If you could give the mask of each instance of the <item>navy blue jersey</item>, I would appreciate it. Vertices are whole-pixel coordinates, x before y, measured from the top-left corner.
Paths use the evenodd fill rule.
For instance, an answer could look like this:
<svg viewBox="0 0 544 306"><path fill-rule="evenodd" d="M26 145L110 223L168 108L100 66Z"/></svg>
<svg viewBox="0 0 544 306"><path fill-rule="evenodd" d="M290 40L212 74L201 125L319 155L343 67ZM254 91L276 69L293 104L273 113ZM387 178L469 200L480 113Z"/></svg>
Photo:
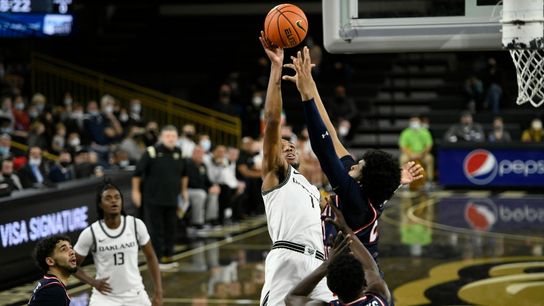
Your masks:
<svg viewBox="0 0 544 306"><path fill-rule="evenodd" d="M389 305L383 298L378 295L371 293L366 293L364 296L356 300L349 303L343 304L337 300L331 301L330 304L332 306L387 306Z"/></svg>
<svg viewBox="0 0 544 306"><path fill-rule="evenodd" d="M55 276L50 274L46 274L43 278L39 280L37 285L33 292L32 296L29 301L28 306L69 306L70 302L70 298L63 283Z"/></svg>
<svg viewBox="0 0 544 306"><path fill-rule="evenodd" d="M363 189L356 180L349 175L349 171L356 162L350 155L339 158L336 154L332 140L324 123L320 116L313 99L303 103L308 126L309 136L313 150L319 160L322 170L326 175L338 198L337 204L344 216L347 224L356 234L361 241L368 249L375 260L378 256L377 243L378 239L377 226L377 221L383 210L383 202L379 205L373 205L365 194ZM332 226L324 225L324 236L327 237L331 234L336 234ZM331 216L330 208L326 208L324 213Z"/></svg>

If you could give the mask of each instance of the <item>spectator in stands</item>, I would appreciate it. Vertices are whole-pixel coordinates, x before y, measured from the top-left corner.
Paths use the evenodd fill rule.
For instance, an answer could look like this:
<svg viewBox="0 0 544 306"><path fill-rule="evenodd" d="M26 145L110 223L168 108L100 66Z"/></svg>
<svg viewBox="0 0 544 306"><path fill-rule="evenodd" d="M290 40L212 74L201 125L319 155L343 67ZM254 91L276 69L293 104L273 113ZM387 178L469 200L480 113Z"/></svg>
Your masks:
<svg viewBox="0 0 544 306"><path fill-rule="evenodd" d="M15 102L13 111L14 125L14 131L19 131L26 132L29 130L31 121L25 109L25 103L23 97L19 95L15 98Z"/></svg>
<svg viewBox="0 0 544 306"><path fill-rule="evenodd" d="M235 173L231 173L231 169L229 166L229 162L227 158L227 148L222 145L218 145L213 149L211 159L206 161L205 162L208 171L208 175L211 182L220 186L221 190L219 196L219 209L218 220L214 220L211 222L215 225L223 225L225 220L225 211L227 208L231 208L231 201L234 193L238 185L235 175Z"/></svg>
<svg viewBox="0 0 544 306"><path fill-rule="evenodd" d="M30 130L28 135L27 144L30 146L35 146L40 148L44 150L47 150L49 146L48 145L47 139L45 133L45 127L43 123L39 121L36 121L31 125Z"/></svg>
<svg viewBox="0 0 544 306"><path fill-rule="evenodd" d="M110 161L110 165L111 163L113 169L121 170L125 170L129 168L130 164L129 156L128 154L125 150L118 148L112 152L112 156Z"/></svg>
<svg viewBox="0 0 544 306"><path fill-rule="evenodd" d="M542 143L544 139L543 129L542 125L542 121L538 118L536 118L532 120L531 125L528 129L524 130L522 134L522 142L527 143Z"/></svg>
<svg viewBox="0 0 544 306"><path fill-rule="evenodd" d="M54 136L53 137L51 145L53 152L57 153L57 154L63 150L64 150L66 142L66 128L63 123L57 123L55 126L56 131Z"/></svg>
<svg viewBox="0 0 544 306"><path fill-rule="evenodd" d="M3 159L9 158L11 155L11 136L8 134L1 134L0 137L0 158Z"/></svg>
<svg viewBox="0 0 544 306"><path fill-rule="evenodd" d="M81 148L75 153L74 162L75 177L79 179L80 178L88 178L95 174L95 166L91 161L90 154L87 149Z"/></svg>
<svg viewBox="0 0 544 306"><path fill-rule="evenodd" d="M498 116L494 118L493 125L493 129L489 132L488 139L489 142L511 142L511 137L509 133L509 132L504 129L504 123L502 117Z"/></svg>
<svg viewBox="0 0 544 306"><path fill-rule="evenodd" d="M349 122L352 129L348 129L347 133L345 133L344 137L347 141L351 141L355 132L360 121L359 113L357 107L353 98L347 95L346 91L346 87L342 85L337 85L335 88L335 96L328 100L329 102L326 106L327 110L330 110L331 114L331 120L335 126L339 126L339 123L345 120Z"/></svg>
<svg viewBox="0 0 544 306"><path fill-rule="evenodd" d="M255 141L250 137L244 137L242 140L242 145L237 163L237 178L245 183L245 195L241 204L243 212L249 215L260 214L264 212L264 205L261 194L261 189L262 181L261 177L262 173L261 164L258 160L260 149Z"/></svg>
<svg viewBox="0 0 544 306"><path fill-rule="evenodd" d="M483 104L484 100L484 92L483 83L480 79L475 76L471 76L465 81L464 90L467 97L467 109L473 112L477 110L482 110L484 106Z"/></svg>
<svg viewBox="0 0 544 306"><path fill-rule="evenodd" d="M31 104L35 109L37 113L37 115L33 118L35 118L42 114L45 109L47 101L46 97L42 94L40 93L36 93L32 96L31 100Z"/></svg>
<svg viewBox="0 0 544 306"><path fill-rule="evenodd" d="M74 132L80 135L84 132L85 127L84 125L85 117L83 105L79 103L74 103L71 111L67 111L64 117L63 122L66 127L68 135L69 134Z"/></svg>
<svg viewBox="0 0 544 306"><path fill-rule="evenodd" d="M0 119L2 121L0 127L0 133L12 133L14 124L14 119L13 112L12 101L11 97L7 96L5 96L1 98Z"/></svg>
<svg viewBox="0 0 544 306"><path fill-rule="evenodd" d="M9 189L9 193L13 192L14 191L19 191L23 190L23 187L21 183L20 179L17 174L14 173L13 161L12 160L8 158L9 159L3 159L2 162L1 172L2 171L0 178L0 183L4 183L8 185Z"/></svg>
<svg viewBox="0 0 544 306"><path fill-rule="evenodd" d="M260 90L254 90L252 94L251 103L248 103L245 108L245 117L242 122L243 126L243 135L247 135L255 138L259 137L260 133L259 128L261 111L263 110L264 95L264 91Z"/></svg>
<svg viewBox="0 0 544 306"><path fill-rule="evenodd" d="M282 139L284 139L289 141L293 143L296 143L297 141L297 136L293 131L292 125L286 124L282 125L282 126L280 131Z"/></svg>
<svg viewBox="0 0 544 306"><path fill-rule="evenodd" d="M211 140L208 134L200 134L198 137L198 145L200 145L203 149L206 154L210 153L210 152L212 145Z"/></svg>
<svg viewBox="0 0 544 306"><path fill-rule="evenodd" d="M76 132L72 132L68 135L67 139L66 148L72 155L76 155L74 154L79 151L83 148L81 144L80 135Z"/></svg>
<svg viewBox="0 0 544 306"><path fill-rule="evenodd" d="M399 138L399 147L401 152L400 159L400 164L403 165L410 161L415 161L423 164L426 172L429 186L434 177L434 158L431 152L433 144L432 136L428 129L422 127L420 116L411 116L409 122L409 126L402 131Z"/></svg>
<svg viewBox="0 0 544 306"><path fill-rule="evenodd" d="M128 125L134 125L140 127L144 127L144 121L142 115L142 108L141 101L137 99L133 99L130 101L129 118Z"/></svg>
<svg viewBox="0 0 544 306"><path fill-rule="evenodd" d="M49 179L53 182L57 183L62 182L73 180L75 177L75 170L72 164L72 157L69 151L65 150L61 150L59 156L59 157L55 163L51 168L49 175Z"/></svg>
<svg viewBox="0 0 544 306"><path fill-rule="evenodd" d="M239 116L241 113L240 107L232 100L232 89L230 85L226 84L221 84L219 91L219 97L218 102L214 104L214 109L222 113L229 115L235 116Z"/></svg>
<svg viewBox="0 0 544 306"><path fill-rule="evenodd" d="M206 221L218 219L218 197L221 190L219 184L213 184L209 179L207 169L204 163L204 156L205 152L201 146L198 145L194 147L191 159L187 160L187 173L189 180L188 184L189 202L191 206L191 225L196 229L202 229L204 226Z"/></svg>
<svg viewBox="0 0 544 306"><path fill-rule="evenodd" d="M242 220L246 215L243 204L245 197L245 193L246 185L244 181L239 179L236 175L236 168L237 162L239 158L240 152L238 148L232 147L228 147L227 149L228 171L229 175L233 181L236 181L236 186L233 191L233 195L231 199L231 214L230 212L231 220L235 222Z"/></svg>
<svg viewBox="0 0 544 306"><path fill-rule="evenodd" d="M101 112L98 112L98 107L95 101L89 102L88 108L89 116L85 121L85 127L88 131L91 137L92 143L92 150L99 154L99 164L106 167L108 163L108 156L109 150L108 146L114 142L119 140L123 132L121 125L117 118L115 117L114 112L115 101L113 97L109 95L104 95L101 99Z"/></svg>
<svg viewBox="0 0 544 306"><path fill-rule="evenodd" d="M192 124L185 124L182 128L182 134L178 141L177 146L181 149L183 158L189 158L192 156L192 152L195 146L196 145L194 140L195 138L196 133L195 126Z"/></svg>
<svg viewBox="0 0 544 306"><path fill-rule="evenodd" d="M471 113L467 111L462 113L460 119L460 123L452 125L447 131L444 136L444 140L451 143L462 142L481 142L485 141L485 135L483 129L481 125L473 122L473 118Z"/></svg>
<svg viewBox="0 0 544 306"><path fill-rule="evenodd" d="M40 188L52 185L48 177L49 171L49 165L42 160L42 149L38 146L33 146L29 146L28 161L27 165L20 169L18 174L20 178L23 188Z"/></svg>
<svg viewBox="0 0 544 306"><path fill-rule="evenodd" d="M127 136L123 140L119 146L119 148L125 151L128 155L128 159L130 162L130 164L135 164L141 157L145 150L145 145L143 142L143 135L144 131L143 128L134 125L129 128Z"/></svg>
<svg viewBox="0 0 544 306"><path fill-rule="evenodd" d="M486 70L483 78L485 85L486 91L485 104L487 108L491 109L494 114L499 114L500 104L502 97L503 92L502 87L502 76L500 68L497 64L496 59L492 57L488 59L488 66Z"/></svg>
<svg viewBox="0 0 544 306"><path fill-rule="evenodd" d="M144 143L146 147L152 146L156 144L158 140L159 131L158 124L157 122L153 121L149 121L146 126L144 136Z"/></svg>

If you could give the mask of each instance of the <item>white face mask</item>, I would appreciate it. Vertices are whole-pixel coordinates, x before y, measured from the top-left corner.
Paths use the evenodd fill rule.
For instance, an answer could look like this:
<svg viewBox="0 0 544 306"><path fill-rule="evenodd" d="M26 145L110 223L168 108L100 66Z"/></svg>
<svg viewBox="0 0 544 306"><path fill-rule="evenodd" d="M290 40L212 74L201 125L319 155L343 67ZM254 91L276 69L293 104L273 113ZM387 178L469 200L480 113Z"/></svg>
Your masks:
<svg viewBox="0 0 544 306"><path fill-rule="evenodd" d="M16 109L19 110L23 110L25 106L24 103L20 102L21 103L16 103L15 106Z"/></svg>
<svg viewBox="0 0 544 306"><path fill-rule="evenodd" d="M414 129L418 129L421 128L421 123L416 121L411 121L409 124L410 128Z"/></svg>
<svg viewBox="0 0 544 306"><path fill-rule="evenodd" d="M125 122L129 120L129 118L128 114L124 113L122 113L121 115L120 113L119 119L121 122Z"/></svg>
<svg viewBox="0 0 544 306"><path fill-rule="evenodd" d="M349 132L349 128L346 126L341 126L338 128L338 132L339 136L343 137L347 135Z"/></svg>
<svg viewBox="0 0 544 306"><path fill-rule="evenodd" d="M204 139L206 140L201 140L199 143L199 145L203 148L205 152L209 152L209 151L211 148L211 141L208 139Z"/></svg>
<svg viewBox="0 0 544 306"><path fill-rule="evenodd" d="M262 106L263 101L263 97L259 95L253 97L252 102L254 106L259 107L261 104Z"/></svg>
<svg viewBox="0 0 544 306"><path fill-rule="evenodd" d="M83 118L84 115L83 112L79 111L75 111L77 112L73 112L71 115L71 117L75 119L79 119Z"/></svg>
<svg viewBox="0 0 544 306"><path fill-rule="evenodd" d="M123 160L119 162L119 166L122 168L125 168L129 166L129 160Z"/></svg>
<svg viewBox="0 0 544 306"><path fill-rule="evenodd" d="M139 113L141 110L141 105L139 104L133 104L131 107L131 111L134 113Z"/></svg>
<svg viewBox="0 0 544 306"><path fill-rule="evenodd" d="M70 146L75 147L79 146L80 144L80 139L78 138L74 138L69 141Z"/></svg>
<svg viewBox="0 0 544 306"><path fill-rule="evenodd" d="M105 107L104 110L105 112L109 114L112 113L113 113L114 109L114 107L110 105L109 105Z"/></svg>
<svg viewBox="0 0 544 306"><path fill-rule="evenodd" d="M29 160L29 164L32 165L39 166L41 163L41 159L30 158Z"/></svg>
<svg viewBox="0 0 544 306"><path fill-rule="evenodd" d="M64 98L64 105L65 105L67 106L72 104L73 102L74 101L70 98L66 98L65 100Z"/></svg>

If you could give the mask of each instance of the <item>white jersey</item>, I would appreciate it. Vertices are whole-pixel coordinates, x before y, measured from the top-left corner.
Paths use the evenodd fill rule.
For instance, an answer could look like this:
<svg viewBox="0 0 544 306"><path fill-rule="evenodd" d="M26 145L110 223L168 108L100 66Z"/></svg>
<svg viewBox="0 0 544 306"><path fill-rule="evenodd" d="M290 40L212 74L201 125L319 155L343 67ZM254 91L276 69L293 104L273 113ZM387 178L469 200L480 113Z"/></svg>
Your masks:
<svg viewBox="0 0 544 306"><path fill-rule="evenodd" d="M139 247L148 243L150 239L146 226L141 220L130 216L122 216L120 226L115 229L108 228L103 220L95 221L81 233L73 250L80 255L87 256L90 250L92 253L96 269L96 279L101 278L110 277L107 281L112 289L111 296L128 296L133 295L144 289L144 287L138 266L138 257ZM97 290L93 288L93 294Z"/></svg>
<svg viewBox="0 0 544 306"><path fill-rule="evenodd" d="M269 234L273 243L280 240L288 241L312 247L316 250L323 252L324 246L323 247L321 220L320 203L320 191L314 186L301 174L291 166L289 166L288 174L284 181L272 189L263 193L263 197L267 219Z"/></svg>

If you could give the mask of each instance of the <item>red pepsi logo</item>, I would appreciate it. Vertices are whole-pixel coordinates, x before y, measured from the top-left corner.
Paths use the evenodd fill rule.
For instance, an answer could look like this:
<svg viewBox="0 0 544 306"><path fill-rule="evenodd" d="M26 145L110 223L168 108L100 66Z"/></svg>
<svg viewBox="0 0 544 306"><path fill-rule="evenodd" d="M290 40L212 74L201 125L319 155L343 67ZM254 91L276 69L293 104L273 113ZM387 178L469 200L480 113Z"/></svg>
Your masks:
<svg viewBox="0 0 544 306"><path fill-rule="evenodd" d="M479 200L471 200L467 202L464 213L465 219L469 226L474 229L482 231L489 231L492 227L497 221L497 209L495 205L492 201L487 201L484 199Z"/></svg>
<svg viewBox="0 0 544 306"><path fill-rule="evenodd" d="M496 177L498 169L497 161L494 155L490 152L486 150L481 149L477 149L470 152L465 158L463 164L463 170L466 178L471 182L478 185L484 185L489 183Z"/></svg>

